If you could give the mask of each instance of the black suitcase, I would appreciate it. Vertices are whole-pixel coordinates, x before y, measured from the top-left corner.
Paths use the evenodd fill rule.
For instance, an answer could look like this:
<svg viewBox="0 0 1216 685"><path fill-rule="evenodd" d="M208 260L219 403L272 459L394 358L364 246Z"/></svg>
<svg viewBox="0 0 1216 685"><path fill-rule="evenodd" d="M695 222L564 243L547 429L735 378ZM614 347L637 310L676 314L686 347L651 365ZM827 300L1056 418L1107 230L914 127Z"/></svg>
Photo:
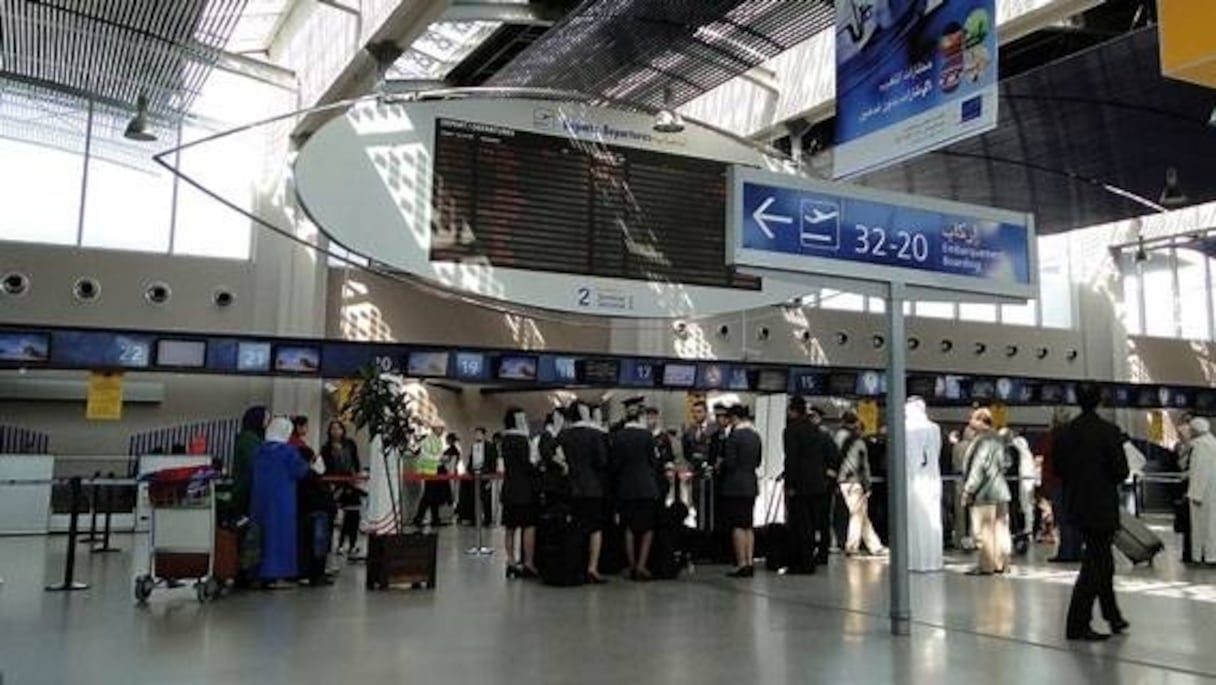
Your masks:
<svg viewBox="0 0 1216 685"><path fill-rule="evenodd" d="M372 535L368 537L368 547L365 585L368 590L387 589L392 586L408 585L414 588L424 587L432 590L436 587L437 534L412 534Z"/></svg>
<svg viewBox="0 0 1216 685"><path fill-rule="evenodd" d="M587 536L567 511L552 511L543 513L538 523L536 538L536 560L541 580L546 585L566 587L582 585L586 582L587 554Z"/></svg>
<svg viewBox="0 0 1216 685"><path fill-rule="evenodd" d="M1151 564L1155 556L1164 549L1164 542L1155 534L1140 520L1121 508L1120 512L1120 528L1115 532L1114 545L1134 564L1147 563Z"/></svg>
<svg viewBox="0 0 1216 685"><path fill-rule="evenodd" d="M618 575L628 567L628 561L626 553L624 538L624 528L616 524L608 524L603 527L601 539L601 551L597 570L601 576L609 576Z"/></svg>
<svg viewBox="0 0 1216 685"><path fill-rule="evenodd" d="M669 580L677 578L682 570L689 566L692 556L687 544L690 537L699 532L684 525L689 512L687 506L676 500L671 505L661 508L652 542L649 567L653 578L660 580Z"/></svg>

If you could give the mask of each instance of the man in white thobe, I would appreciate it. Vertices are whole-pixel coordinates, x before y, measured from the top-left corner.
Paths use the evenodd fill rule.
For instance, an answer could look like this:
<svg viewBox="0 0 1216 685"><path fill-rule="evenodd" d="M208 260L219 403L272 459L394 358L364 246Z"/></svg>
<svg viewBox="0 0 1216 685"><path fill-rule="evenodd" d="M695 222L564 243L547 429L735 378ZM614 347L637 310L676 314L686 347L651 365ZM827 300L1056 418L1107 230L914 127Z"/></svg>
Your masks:
<svg viewBox="0 0 1216 685"><path fill-rule="evenodd" d="M941 428L929 419L924 401L916 396L907 401L905 418L906 466L908 482L908 509L907 528L909 570L923 572L940 571L943 567L943 534L941 505L942 497L942 482L939 465L942 443Z"/></svg>
<svg viewBox="0 0 1216 685"><path fill-rule="evenodd" d="M1190 475L1187 496L1190 502L1191 514L1192 559L1196 563L1216 565L1216 436L1212 436L1210 424L1207 419L1196 417L1190 421L1192 439L1190 443Z"/></svg>

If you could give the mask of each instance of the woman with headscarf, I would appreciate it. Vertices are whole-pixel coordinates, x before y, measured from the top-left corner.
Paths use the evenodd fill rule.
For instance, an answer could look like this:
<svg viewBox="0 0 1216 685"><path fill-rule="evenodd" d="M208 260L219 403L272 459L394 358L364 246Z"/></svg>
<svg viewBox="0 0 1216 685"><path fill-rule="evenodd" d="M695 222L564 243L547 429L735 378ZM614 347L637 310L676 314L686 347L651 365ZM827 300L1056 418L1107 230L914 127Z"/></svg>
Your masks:
<svg viewBox="0 0 1216 685"><path fill-rule="evenodd" d="M259 405L248 408L241 419L241 428L236 440L230 471L233 482L232 489L232 503L234 514L241 516L248 515L250 508L250 498L252 474L254 458L263 442L267 419L267 409Z"/></svg>
<svg viewBox="0 0 1216 685"><path fill-rule="evenodd" d="M1212 436L1209 420L1196 416L1189 422L1191 437L1189 455L1190 476L1187 497L1190 503L1191 543L1191 557L1194 563L1216 566L1216 437Z"/></svg>
<svg viewBox="0 0 1216 685"><path fill-rule="evenodd" d="M271 589L288 587L287 580L296 578L299 574L297 523L297 483L309 473L309 467L296 448L287 443L293 432L291 420L276 416L268 425L264 442L259 448L253 460L250 514L261 535L261 555L258 576Z"/></svg>

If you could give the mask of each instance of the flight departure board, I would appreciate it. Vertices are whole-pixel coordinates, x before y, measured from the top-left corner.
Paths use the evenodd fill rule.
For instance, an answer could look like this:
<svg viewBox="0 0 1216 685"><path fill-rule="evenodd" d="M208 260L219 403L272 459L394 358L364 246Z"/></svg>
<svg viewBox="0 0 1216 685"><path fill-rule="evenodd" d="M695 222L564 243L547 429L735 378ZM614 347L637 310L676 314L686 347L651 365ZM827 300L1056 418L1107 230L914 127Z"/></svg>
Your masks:
<svg viewBox="0 0 1216 685"><path fill-rule="evenodd" d="M738 274L725 263L726 164L720 162L441 118L436 123L431 261L486 261L500 267L697 285L757 289L759 280Z"/></svg>

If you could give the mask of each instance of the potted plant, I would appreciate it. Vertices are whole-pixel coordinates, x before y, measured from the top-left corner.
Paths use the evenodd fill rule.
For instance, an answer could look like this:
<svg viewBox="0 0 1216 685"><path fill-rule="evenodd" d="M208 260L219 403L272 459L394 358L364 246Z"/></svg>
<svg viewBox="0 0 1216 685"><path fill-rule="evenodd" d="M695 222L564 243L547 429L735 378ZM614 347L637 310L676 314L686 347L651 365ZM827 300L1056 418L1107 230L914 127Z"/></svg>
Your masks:
<svg viewBox="0 0 1216 685"><path fill-rule="evenodd" d="M399 582L434 587L437 543L435 535L406 535L405 528L412 502L416 506L417 497L407 498L404 463L415 449L414 417L412 404L399 379L384 373L376 365L369 365L360 371L357 384L342 407L343 412L358 430L366 430L370 438L369 451L368 507L365 528L369 532L366 585L370 589L384 588Z"/></svg>

